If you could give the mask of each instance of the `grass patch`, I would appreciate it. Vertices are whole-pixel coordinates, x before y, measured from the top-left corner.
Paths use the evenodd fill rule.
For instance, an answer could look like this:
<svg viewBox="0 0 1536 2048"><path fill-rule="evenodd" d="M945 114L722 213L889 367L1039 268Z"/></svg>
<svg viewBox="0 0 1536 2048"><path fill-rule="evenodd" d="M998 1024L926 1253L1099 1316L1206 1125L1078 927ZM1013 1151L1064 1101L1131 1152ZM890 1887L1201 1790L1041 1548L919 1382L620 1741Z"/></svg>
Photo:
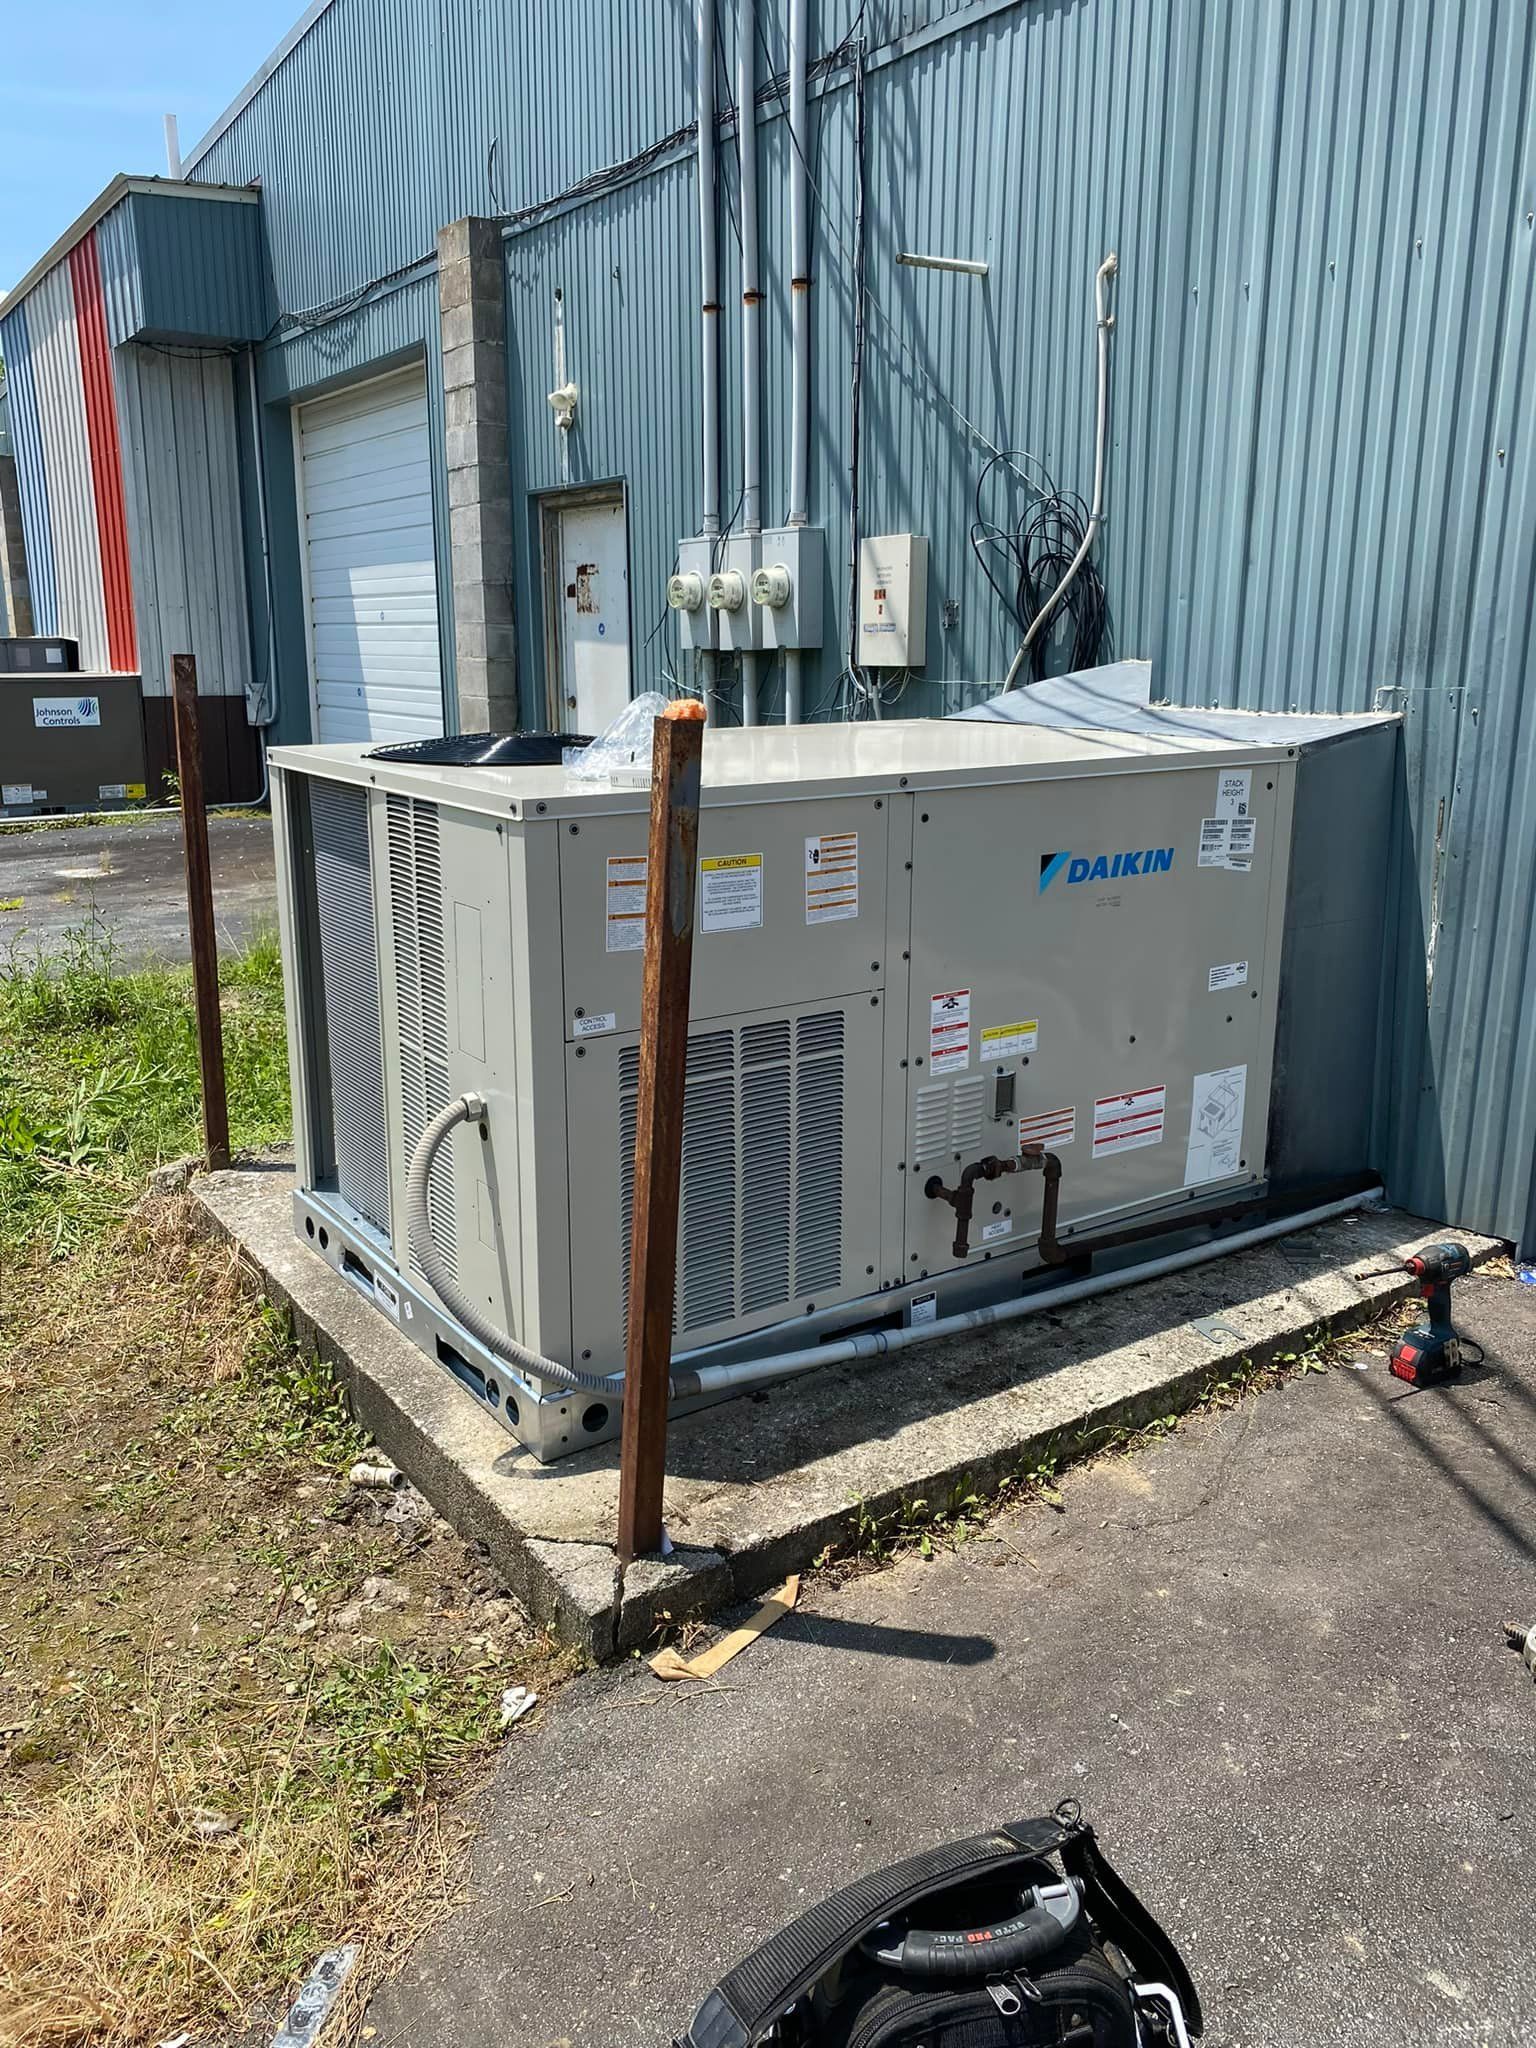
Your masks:
<svg viewBox="0 0 1536 2048"><path fill-rule="evenodd" d="M230 1249L193 1233L189 1200L143 1196L148 1169L198 1143L198 1087L189 977L183 970L117 971L108 935L92 921L47 969L13 966L0 980L0 1827L0 2048L142 2048L181 2035L220 2040L255 2022L266 2031L323 1948L360 1941L364 1959L344 1995L354 2012L384 1969L455 1895L466 1824L453 1794L496 1753L502 1690L516 1682L547 1696L575 1661L527 1623L485 1562L412 1492L354 1485L349 1473L368 1447L329 1371L295 1345L283 1318L254 1301ZM222 983L233 1131L244 1144L287 1136L287 1084L276 946L264 939L225 966Z"/></svg>
<svg viewBox="0 0 1536 2048"><path fill-rule="evenodd" d="M197 1044L190 968L121 969L109 927L93 912L48 960L25 959L15 952L0 965L0 1240L13 1245L43 1241L57 1255L121 1220L155 1165L201 1147ZM239 1147L282 1142L289 1134L288 1084L279 950L270 932L220 963L221 1006L232 1140Z"/></svg>

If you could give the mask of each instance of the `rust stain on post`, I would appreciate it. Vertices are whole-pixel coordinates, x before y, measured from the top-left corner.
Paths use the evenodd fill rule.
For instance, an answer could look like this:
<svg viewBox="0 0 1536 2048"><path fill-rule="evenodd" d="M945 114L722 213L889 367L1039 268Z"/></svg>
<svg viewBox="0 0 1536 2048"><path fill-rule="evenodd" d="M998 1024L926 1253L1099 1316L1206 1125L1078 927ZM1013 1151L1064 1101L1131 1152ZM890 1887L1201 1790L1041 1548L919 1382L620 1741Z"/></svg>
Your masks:
<svg viewBox="0 0 1536 2048"><path fill-rule="evenodd" d="M684 700L655 722L642 1003L633 1182L630 1287L621 1442L618 1549L622 1561L660 1549L676 1262L704 707Z"/></svg>
<svg viewBox="0 0 1536 2048"><path fill-rule="evenodd" d="M218 983L218 969L206 808L204 796L196 664L191 655L175 655L172 664L175 729L201 1082L206 1162L211 1172L227 1168L231 1164Z"/></svg>

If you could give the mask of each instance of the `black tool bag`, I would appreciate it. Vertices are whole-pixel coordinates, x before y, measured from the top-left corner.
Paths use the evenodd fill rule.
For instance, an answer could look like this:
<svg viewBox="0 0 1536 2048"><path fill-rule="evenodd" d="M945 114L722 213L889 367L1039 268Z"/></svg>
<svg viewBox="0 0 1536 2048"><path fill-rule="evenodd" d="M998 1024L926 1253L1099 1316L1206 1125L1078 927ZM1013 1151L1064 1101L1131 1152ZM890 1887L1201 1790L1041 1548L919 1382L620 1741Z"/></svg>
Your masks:
<svg viewBox="0 0 1536 2048"><path fill-rule="evenodd" d="M991 1833L929 1851L859 1880L785 1927L735 1967L699 2008L681 2048L935 2048L1183 2048L1203 2027L1196 1989L1173 1943L1109 1863L1073 1801L1066 1801L1049 1817L1008 1824Z"/></svg>

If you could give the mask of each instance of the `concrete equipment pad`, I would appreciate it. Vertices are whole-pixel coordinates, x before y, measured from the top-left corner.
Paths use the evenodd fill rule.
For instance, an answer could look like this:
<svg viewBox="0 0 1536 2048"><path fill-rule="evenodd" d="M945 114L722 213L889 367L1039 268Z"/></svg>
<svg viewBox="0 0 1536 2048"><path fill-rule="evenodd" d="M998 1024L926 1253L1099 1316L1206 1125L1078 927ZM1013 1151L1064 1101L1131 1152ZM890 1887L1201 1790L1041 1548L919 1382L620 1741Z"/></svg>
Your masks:
<svg viewBox="0 0 1536 2048"><path fill-rule="evenodd" d="M955 1492L985 1492L1009 1477L1101 1446L1115 1431L1188 1408L1217 1381L1301 1344L1318 1325L1360 1323L1411 1291L1406 1276L1365 1277L1434 1236L1437 1227L1389 1209L1371 1210L1085 1303L871 1362L830 1368L675 1421L669 1433L665 1516L675 1555L620 1571L612 1547L617 1515L617 1445L607 1444L541 1467L346 1280L293 1235L289 1165L270 1160L194 1183L209 1223L241 1245L269 1295L291 1307L300 1335L337 1368L360 1420L446 1518L485 1544L508 1584L534 1615L598 1658L650 1641L661 1613L676 1620L713 1611L799 1570L846 1530L856 1510L878 1516L917 1498L935 1511ZM1458 1233L1481 1261L1501 1247Z"/></svg>

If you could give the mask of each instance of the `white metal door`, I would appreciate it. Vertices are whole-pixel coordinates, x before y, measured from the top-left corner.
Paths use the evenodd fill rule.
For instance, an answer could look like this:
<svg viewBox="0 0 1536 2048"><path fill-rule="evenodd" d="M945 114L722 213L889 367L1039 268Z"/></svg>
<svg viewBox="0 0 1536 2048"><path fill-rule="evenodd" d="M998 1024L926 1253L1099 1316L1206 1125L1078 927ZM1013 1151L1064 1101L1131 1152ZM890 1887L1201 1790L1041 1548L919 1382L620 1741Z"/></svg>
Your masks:
<svg viewBox="0 0 1536 2048"><path fill-rule="evenodd" d="M630 696L628 559L626 513L622 500L553 506L549 523L552 562L559 579L555 608L559 724L565 729L597 734L623 709Z"/></svg>
<svg viewBox="0 0 1536 2048"><path fill-rule="evenodd" d="M303 405L296 410L295 433L315 729L318 742L428 738L444 731L430 453L425 371L414 367Z"/></svg>

